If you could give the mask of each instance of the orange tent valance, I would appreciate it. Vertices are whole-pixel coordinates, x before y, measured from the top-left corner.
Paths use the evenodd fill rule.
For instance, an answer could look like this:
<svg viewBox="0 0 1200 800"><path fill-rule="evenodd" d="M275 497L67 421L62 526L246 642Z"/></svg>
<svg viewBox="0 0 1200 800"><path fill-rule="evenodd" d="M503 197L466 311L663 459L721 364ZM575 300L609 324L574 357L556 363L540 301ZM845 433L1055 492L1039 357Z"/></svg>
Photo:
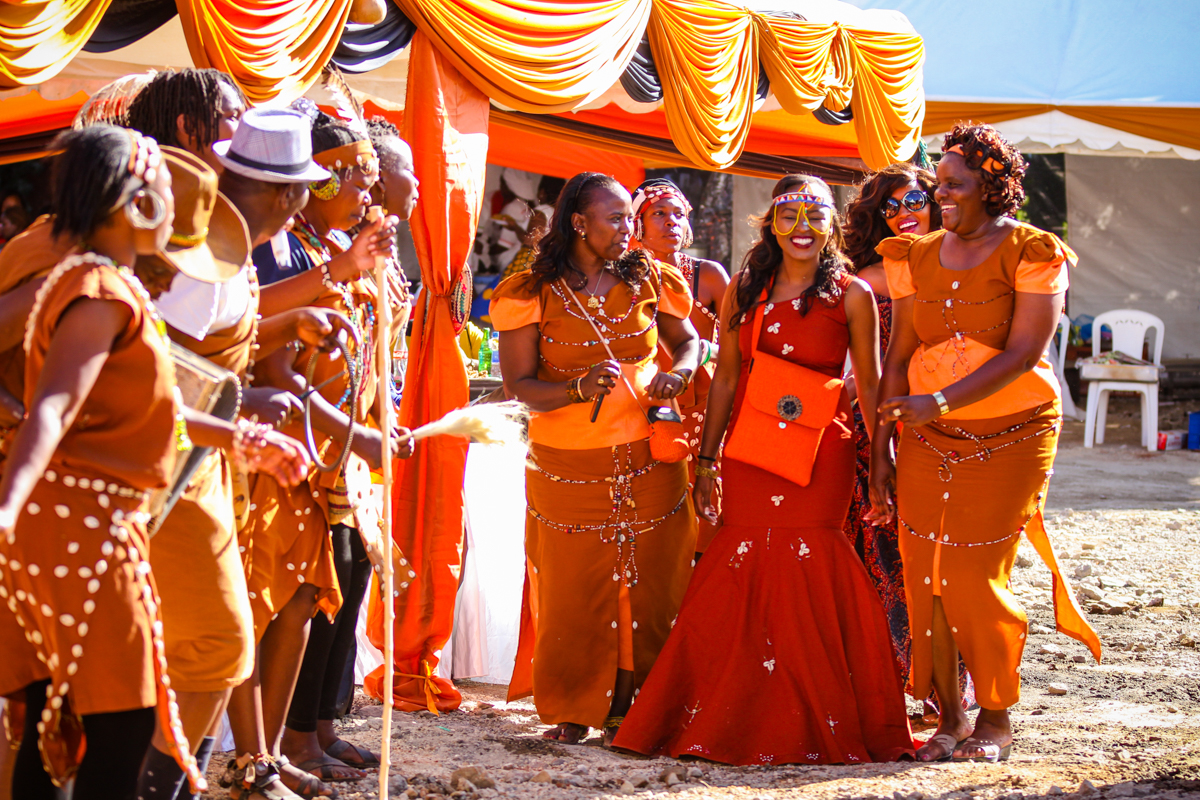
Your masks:
<svg viewBox="0 0 1200 800"><path fill-rule="evenodd" d="M191 56L197 66L221 69L232 75L252 102L259 103L281 96L290 100L304 93L316 80L336 48L350 10L351 0L177 0Z"/></svg>
<svg viewBox="0 0 1200 800"><path fill-rule="evenodd" d="M91 36L112 0L37 0L33 1L0 3L0 87L7 88L37 84L54 76L78 53Z"/></svg>

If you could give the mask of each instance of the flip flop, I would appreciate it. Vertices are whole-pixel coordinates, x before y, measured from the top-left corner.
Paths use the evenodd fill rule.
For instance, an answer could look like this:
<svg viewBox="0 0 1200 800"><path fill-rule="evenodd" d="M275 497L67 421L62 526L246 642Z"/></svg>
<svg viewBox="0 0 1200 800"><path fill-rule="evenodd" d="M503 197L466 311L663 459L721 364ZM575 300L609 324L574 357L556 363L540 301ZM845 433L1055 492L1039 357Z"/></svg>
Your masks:
<svg viewBox="0 0 1200 800"><path fill-rule="evenodd" d="M568 745L580 745L588 736L591 730L586 726L577 726L582 728L582 732L577 740L573 741L568 741L560 737L566 732L566 725L573 725L573 723L562 723L543 733L542 738Z"/></svg>
<svg viewBox="0 0 1200 800"><path fill-rule="evenodd" d="M917 763L938 763L951 761L953 755L961 743L955 736L943 733L934 735L921 746L924 747L935 744L947 748L945 756L927 761L923 761L916 759Z"/></svg>
<svg viewBox="0 0 1200 800"><path fill-rule="evenodd" d="M338 739L324 750L327 755L344 763L351 768L363 769L381 766L380 760L374 753L345 740ZM347 760L344 756L352 750L358 760Z"/></svg>
<svg viewBox="0 0 1200 800"><path fill-rule="evenodd" d="M970 737L959 744L962 746L974 746L983 751L981 755L969 757L954 755L952 760L956 762L996 763L1009 760L1012 749L1012 743L1002 746L988 740Z"/></svg>
<svg viewBox="0 0 1200 800"><path fill-rule="evenodd" d="M280 767L280 782L286 785L282 778L282 767L291 766L300 771L299 786L291 791L305 800L336 800L340 797L338 790L325 783L318 777L307 770L302 765L294 764L285 756L281 756L276 760ZM332 794L326 795L322 793L322 789L329 789Z"/></svg>

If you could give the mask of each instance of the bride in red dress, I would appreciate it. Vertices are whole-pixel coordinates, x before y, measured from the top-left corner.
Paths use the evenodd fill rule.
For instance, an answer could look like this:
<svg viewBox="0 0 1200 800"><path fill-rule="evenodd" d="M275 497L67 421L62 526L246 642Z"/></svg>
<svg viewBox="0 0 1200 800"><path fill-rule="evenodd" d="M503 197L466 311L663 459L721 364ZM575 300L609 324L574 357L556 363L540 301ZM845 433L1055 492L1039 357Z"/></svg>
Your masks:
<svg viewBox="0 0 1200 800"><path fill-rule="evenodd" d="M722 355L710 391L695 492L697 510L711 515L716 457L724 438L724 526L696 569L670 637L614 741L614 746L650 755L693 756L728 764L847 763L895 760L913 750L901 683L894 666L890 638L882 607L868 575L842 531L854 482L855 449L851 407L840 377L848 351L864 410L873 411L879 376L877 309L869 287L848 274L831 192L823 180L791 174L776 184L772 206L762 221L762 235L725 297L720 324Z"/></svg>

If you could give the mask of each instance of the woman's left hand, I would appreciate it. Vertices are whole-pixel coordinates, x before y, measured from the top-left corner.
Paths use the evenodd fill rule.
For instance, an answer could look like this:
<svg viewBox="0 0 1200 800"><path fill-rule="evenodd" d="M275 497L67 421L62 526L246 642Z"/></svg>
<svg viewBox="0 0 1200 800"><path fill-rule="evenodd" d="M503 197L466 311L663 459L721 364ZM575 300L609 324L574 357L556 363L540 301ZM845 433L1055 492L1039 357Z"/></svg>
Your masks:
<svg viewBox="0 0 1200 800"><path fill-rule="evenodd" d="M264 433L265 446L261 449L256 471L268 474L284 487L296 486L307 476L311 463L306 447L294 439L277 431L272 430Z"/></svg>
<svg viewBox="0 0 1200 800"><path fill-rule="evenodd" d="M647 388L647 392L650 397L657 400L668 400L677 396L683 392L686 387L685 381L677 375L661 371L652 379Z"/></svg>
<svg viewBox="0 0 1200 800"><path fill-rule="evenodd" d="M891 398L880 404L878 411L881 422L902 422L908 425L924 425L942 416L938 403L932 395L915 395Z"/></svg>

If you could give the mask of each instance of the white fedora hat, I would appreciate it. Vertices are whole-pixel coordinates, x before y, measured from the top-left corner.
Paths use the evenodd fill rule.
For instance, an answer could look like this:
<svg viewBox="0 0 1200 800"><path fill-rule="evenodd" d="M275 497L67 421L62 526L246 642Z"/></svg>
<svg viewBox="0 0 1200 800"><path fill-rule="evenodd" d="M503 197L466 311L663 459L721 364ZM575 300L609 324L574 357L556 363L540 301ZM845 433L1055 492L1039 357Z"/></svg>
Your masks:
<svg viewBox="0 0 1200 800"><path fill-rule="evenodd" d="M241 119L232 139L214 142L213 149L224 168L246 177L272 183L290 183L326 180L331 174L312 160L311 123L308 117L294 111L279 109L250 109Z"/></svg>

